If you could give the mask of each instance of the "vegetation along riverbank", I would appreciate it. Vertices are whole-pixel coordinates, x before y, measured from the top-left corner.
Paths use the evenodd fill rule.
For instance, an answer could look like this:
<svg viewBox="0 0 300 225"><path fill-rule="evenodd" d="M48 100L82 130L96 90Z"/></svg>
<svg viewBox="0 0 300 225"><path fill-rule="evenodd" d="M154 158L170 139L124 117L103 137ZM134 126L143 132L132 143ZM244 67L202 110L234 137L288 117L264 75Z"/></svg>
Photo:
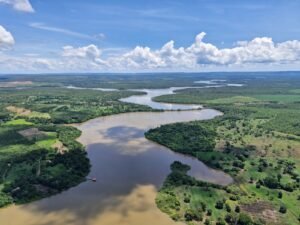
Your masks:
<svg viewBox="0 0 300 225"><path fill-rule="evenodd" d="M63 125L65 124L82 122L96 117L120 113L135 111L148 111L152 109L144 106L122 103L117 100L121 98L137 93L128 91L112 92L104 92L92 90L70 90L57 87L33 87L23 89L9 88L4 88L0 89L0 189L0 207L13 203L23 203L38 199L55 194L78 184L83 181L89 172L90 164L83 146L76 141L82 132L73 127Z"/></svg>
<svg viewBox="0 0 300 225"><path fill-rule="evenodd" d="M190 103L201 104L218 109L224 112L224 116L209 121L184 123L165 125L147 132L145 137L168 147L177 152L194 156L212 167L225 171L234 178L234 183L227 186L217 186L197 181L187 175L188 167L177 162L171 166L172 171L161 188L156 200L158 207L164 212L168 214L175 220L184 221L189 224L299 224L300 216L300 192L299 188L300 180L300 123L300 99L299 90L300 82L299 78L282 77L277 79L268 79L268 82L259 82L254 79L248 81L248 85L242 88L232 87L226 87L206 89L189 89L180 91L175 95L157 97L156 100L177 103Z"/></svg>
<svg viewBox="0 0 300 225"><path fill-rule="evenodd" d="M300 129L299 125L300 99L300 80L298 74L267 73L239 74L199 74L171 75L165 74L160 86L193 86L197 84L200 88L180 90L174 95L158 96L155 100L164 102L201 104L222 111L224 115L209 121L198 121L165 125L149 131L146 137L170 148L174 151L193 156L204 162L211 167L224 171L233 177L234 182L227 186L220 186L196 180L188 175L189 167L177 161L171 165L172 172L167 178L156 199L159 208L176 220L184 221L189 224L298 224L299 220L300 195L299 184ZM6 83L21 80L12 87L5 86L0 89L0 207L13 203L24 203L61 192L84 181L89 172L90 164L83 146L75 140L80 136L80 131L65 124L82 122L96 117L128 112L145 111L152 111L151 107L121 102L118 99L141 93L129 91L104 91L84 89L66 89L61 87L69 84L86 87L97 85L112 88L133 88L154 87L160 75L136 77L117 75L110 80L105 76L90 75L83 83L81 77L55 76L44 77L26 76L11 76L4 79ZM198 81L218 79L219 87L206 88ZM227 83L243 84L243 87L222 85L225 79ZM29 79L25 86L18 86Z"/></svg>

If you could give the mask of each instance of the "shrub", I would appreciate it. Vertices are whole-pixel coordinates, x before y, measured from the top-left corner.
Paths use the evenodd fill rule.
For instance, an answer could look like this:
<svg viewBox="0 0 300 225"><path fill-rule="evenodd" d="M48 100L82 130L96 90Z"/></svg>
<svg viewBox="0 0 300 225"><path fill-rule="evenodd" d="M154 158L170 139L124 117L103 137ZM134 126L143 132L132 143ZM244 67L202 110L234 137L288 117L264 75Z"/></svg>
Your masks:
<svg viewBox="0 0 300 225"><path fill-rule="evenodd" d="M279 212L283 214L284 214L288 211L287 210L286 206L282 205L281 205L279 209Z"/></svg>
<svg viewBox="0 0 300 225"><path fill-rule="evenodd" d="M218 217L218 222L217 220L216 225L226 225L226 223L223 219L219 218Z"/></svg>
<svg viewBox="0 0 300 225"><path fill-rule="evenodd" d="M269 188L274 189L278 188L280 184L279 183L277 179L278 178L276 178L273 176L270 176L266 177L263 181L264 185Z"/></svg>
<svg viewBox="0 0 300 225"><path fill-rule="evenodd" d="M205 219L204 225L210 225L211 223L209 219ZM300 216L299 217L300 219Z"/></svg>
<svg viewBox="0 0 300 225"><path fill-rule="evenodd" d="M291 192L293 192L295 188L296 188L294 184L290 183L288 183L284 185L281 185L281 188L286 191Z"/></svg>
<svg viewBox="0 0 300 225"><path fill-rule="evenodd" d="M186 203L190 203L190 196L189 198L188 196L184 198L184 202Z"/></svg>
<svg viewBox="0 0 300 225"><path fill-rule="evenodd" d="M234 224L236 220L235 216L232 214L226 214L225 219L225 220L228 224L232 224L233 223Z"/></svg>
<svg viewBox="0 0 300 225"><path fill-rule="evenodd" d="M233 201L236 201L240 198L236 195L232 195L228 198Z"/></svg>
<svg viewBox="0 0 300 225"><path fill-rule="evenodd" d="M206 204L204 202L200 202L201 207L201 211L204 212L206 211Z"/></svg>
<svg viewBox="0 0 300 225"><path fill-rule="evenodd" d="M229 204L227 203L226 202L225 207L227 212L231 212L231 208Z"/></svg>
<svg viewBox="0 0 300 225"><path fill-rule="evenodd" d="M250 216L244 213L242 213L239 215L238 224L241 225L252 225L253 223L253 222Z"/></svg>
<svg viewBox="0 0 300 225"><path fill-rule="evenodd" d="M194 221L192 220L198 221L202 221L203 219L203 217L201 213L199 213L192 209L189 209L185 212L184 216L186 221Z"/></svg>
<svg viewBox="0 0 300 225"><path fill-rule="evenodd" d="M210 216L212 215L212 211L213 210L209 209L207 210L207 214L205 215Z"/></svg>
<svg viewBox="0 0 300 225"><path fill-rule="evenodd" d="M215 208L218 209L223 209L224 205L223 201L219 200L216 202Z"/></svg>
<svg viewBox="0 0 300 225"><path fill-rule="evenodd" d="M238 213L240 212L240 207L237 205L235 208L235 212Z"/></svg>

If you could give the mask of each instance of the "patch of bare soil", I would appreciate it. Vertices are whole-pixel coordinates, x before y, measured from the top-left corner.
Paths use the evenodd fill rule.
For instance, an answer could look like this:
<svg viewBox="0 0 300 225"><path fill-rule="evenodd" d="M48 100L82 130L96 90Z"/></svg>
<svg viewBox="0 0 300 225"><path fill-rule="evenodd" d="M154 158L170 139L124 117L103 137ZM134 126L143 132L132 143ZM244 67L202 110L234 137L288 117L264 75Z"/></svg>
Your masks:
<svg viewBox="0 0 300 225"><path fill-rule="evenodd" d="M36 128L31 128L27 129L17 132L24 137L29 140L38 139L45 137L46 135L45 133Z"/></svg>
<svg viewBox="0 0 300 225"><path fill-rule="evenodd" d="M60 141L57 141L56 143L52 145L52 148L56 149L58 153L63 154L68 150Z"/></svg>
<svg viewBox="0 0 300 225"><path fill-rule="evenodd" d="M280 220L280 216L279 214L270 203L261 201L257 201L257 202L250 204L245 204L241 206L242 210L246 211L254 217L258 217L266 221L271 224L281 224Z"/></svg>
<svg viewBox="0 0 300 225"><path fill-rule="evenodd" d="M31 111L27 109L23 108L21 108L13 106L9 106L5 108L7 109L7 110L11 112L15 113L22 116L26 116L30 115Z"/></svg>

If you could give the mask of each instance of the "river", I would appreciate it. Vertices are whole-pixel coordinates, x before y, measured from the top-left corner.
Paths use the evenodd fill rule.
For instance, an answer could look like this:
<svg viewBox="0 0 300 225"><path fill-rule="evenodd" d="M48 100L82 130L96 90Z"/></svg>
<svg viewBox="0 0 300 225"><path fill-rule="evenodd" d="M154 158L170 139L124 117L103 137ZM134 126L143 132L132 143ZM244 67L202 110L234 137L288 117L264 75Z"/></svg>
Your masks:
<svg viewBox="0 0 300 225"><path fill-rule="evenodd" d="M171 88L159 89L131 89L131 91L133 91L144 92L148 94L142 95L135 95L125 98L121 98L120 101L130 103L140 104L149 106L154 109L169 110L184 110L201 109L203 105L189 104L178 104L168 103L158 102L152 101L152 99L158 96L165 95L175 94L175 91L181 90L189 88L196 88L194 87L169 87Z"/></svg>
<svg viewBox="0 0 300 225"><path fill-rule="evenodd" d="M232 181L231 177L220 171L211 169L198 160L174 152L164 147L145 139L144 132L159 125L177 122L212 119L223 114L218 111L210 109L197 110L127 113L98 118L76 125L83 133L78 140L85 145L92 167L89 176L97 178L97 182L88 181L57 195L24 205L12 206L0 210L0 218L1 224L8 225L115 225L169 225L180 224L173 221L156 207L155 197L159 188L170 171L169 166L173 161L178 160L191 166L190 174L198 179L226 185ZM155 108L164 109L194 109L202 107L198 105L190 105L181 105L185 108L180 108L180 105L164 104L156 105L150 98L167 93L173 93L174 89L144 90L148 95L130 97L121 101L148 105Z"/></svg>

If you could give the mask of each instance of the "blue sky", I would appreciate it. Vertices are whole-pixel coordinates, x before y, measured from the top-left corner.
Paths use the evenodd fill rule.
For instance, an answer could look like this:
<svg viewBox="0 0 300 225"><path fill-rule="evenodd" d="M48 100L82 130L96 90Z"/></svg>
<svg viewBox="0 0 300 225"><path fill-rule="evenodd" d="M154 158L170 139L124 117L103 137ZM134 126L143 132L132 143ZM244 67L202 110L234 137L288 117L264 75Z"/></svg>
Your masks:
<svg viewBox="0 0 300 225"><path fill-rule="evenodd" d="M2 72L56 71L54 60L67 61L66 65L73 57L73 65L79 57L81 62L91 60L87 63L100 64L91 66L83 65L77 68L71 66L67 71L90 71L108 71L116 69L116 64L120 65L120 70L132 71L139 70L155 71L166 70L227 70L231 68L235 70L272 69L298 69L300 57L298 42L291 47L272 51L273 56L264 57L259 63L254 57L261 58L255 53L251 54L251 59L227 60L226 57L240 58L237 56L229 56L222 52L215 51L207 56L207 52L198 50L193 51L193 59L184 57L179 52L171 57L181 57L180 61L185 61L191 65L183 64L182 68L172 65L178 61L167 59L160 53L155 52L170 40L174 40L174 49L187 48L195 42L195 37L201 32L207 33L203 40L218 49L235 48L238 42L252 40L265 37L272 38L272 43L277 44L300 39L300 0L253 0L249 1L225 0L190 0L186 1L172 0L147 1L141 0L47 0L0 0L0 25L14 38L14 43L0 52L0 63L17 60L16 64L29 59L29 64L33 64L35 60L48 60L52 67L42 66L36 68L32 65L27 68L23 65L14 69L4 68ZM288 62L282 62L284 57L277 57L279 51L286 51L291 52L292 47L293 54ZM65 53L64 46L72 47L71 52ZM150 51L144 48L134 51L136 46L149 47ZM115 57L114 62L106 62L109 57ZM132 63L133 67L124 68L124 64ZM20 3L22 7L15 6L16 2ZM189 49L183 54L190 54ZM57 71L63 70L57 66ZM152 62L147 64L144 60Z"/></svg>

